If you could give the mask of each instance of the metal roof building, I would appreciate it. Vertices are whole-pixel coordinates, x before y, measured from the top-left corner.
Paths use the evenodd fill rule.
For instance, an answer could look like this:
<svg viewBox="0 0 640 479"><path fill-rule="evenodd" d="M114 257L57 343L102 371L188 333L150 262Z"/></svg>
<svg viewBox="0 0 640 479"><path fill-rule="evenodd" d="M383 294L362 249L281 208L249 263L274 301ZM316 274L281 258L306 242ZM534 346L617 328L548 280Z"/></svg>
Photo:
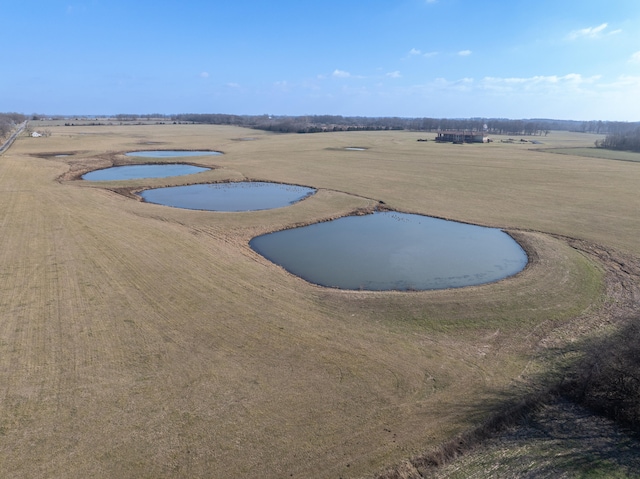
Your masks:
<svg viewBox="0 0 640 479"><path fill-rule="evenodd" d="M486 133L480 131L466 130L445 130L443 131L438 131L437 134L436 141L441 142L466 143L484 143L488 141Z"/></svg>

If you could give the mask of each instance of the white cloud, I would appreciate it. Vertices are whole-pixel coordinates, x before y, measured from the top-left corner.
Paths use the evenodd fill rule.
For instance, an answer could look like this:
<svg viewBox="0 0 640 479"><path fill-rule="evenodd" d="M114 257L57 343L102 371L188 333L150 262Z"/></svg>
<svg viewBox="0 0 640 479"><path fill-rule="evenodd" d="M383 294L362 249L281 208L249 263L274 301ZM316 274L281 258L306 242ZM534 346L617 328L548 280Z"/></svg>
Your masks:
<svg viewBox="0 0 640 479"><path fill-rule="evenodd" d="M394 71L386 74L387 77L394 78L401 78L402 75L401 75L399 71Z"/></svg>
<svg viewBox="0 0 640 479"><path fill-rule="evenodd" d="M199 74L199 76L202 78L209 78L210 74L208 72L204 72L204 71Z"/></svg>
<svg viewBox="0 0 640 479"><path fill-rule="evenodd" d="M227 87L235 89L240 88L240 84L234 82L230 82L226 84Z"/></svg>
<svg viewBox="0 0 640 479"><path fill-rule="evenodd" d="M611 83L605 84L601 86L606 89L615 89L613 90L621 89L637 91L640 90L640 76L620 75L617 80Z"/></svg>
<svg viewBox="0 0 640 479"><path fill-rule="evenodd" d="M640 75L608 78L600 75L588 76L578 73L550 75L538 75L526 77L493 77L452 79L444 77L436 78L424 83L409 86L397 85L392 90L398 104L404 104L409 110L415 106L415 98L423 98L429 101L431 115L447 117L471 117L475 116L521 118L534 118L538 117L583 120L594 119L628 121L639 121L640 113ZM411 115L420 116L419 111Z"/></svg>
<svg viewBox="0 0 640 479"><path fill-rule="evenodd" d="M457 80L448 80L444 78L437 78L426 87L428 88L434 88L438 90L442 90L463 91L470 91L473 87L475 82L473 78L464 78Z"/></svg>
<svg viewBox="0 0 640 479"><path fill-rule="evenodd" d="M633 53L630 58L629 61L631 63L640 63L640 51L636 51L638 52Z"/></svg>
<svg viewBox="0 0 640 479"><path fill-rule="evenodd" d="M575 40L581 38L598 38L602 36L608 27L608 23L603 23L599 25L594 27L589 27L573 31L568 34L567 37L570 40ZM612 35L620 33L623 30L618 29L612 31L607 34Z"/></svg>
<svg viewBox="0 0 640 479"><path fill-rule="evenodd" d="M410 57L414 57L421 56L419 57L429 58L437 55L439 53L434 51L430 52L422 52L422 51L418 49L412 48L409 52L407 56L410 58Z"/></svg>
<svg viewBox="0 0 640 479"><path fill-rule="evenodd" d="M337 69L332 73L333 78L334 77L339 78L347 78L351 77L351 74L349 72Z"/></svg>
<svg viewBox="0 0 640 479"><path fill-rule="evenodd" d="M458 54L460 56L467 56L471 55L472 51L470 50L461 50L463 51L459 51Z"/></svg>
<svg viewBox="0 0 640 479"><path fill-rule="evenodd" d="M524 78L514 77L503 78L495 77L486 77L482 79L481 86L486 90L507 92L508 91L537 91L553 89L556 90L566 88L574 90L583 86L596 84L602 77L598 75L584 78L581 74L571 73L563 76L551 75L546 76L542 75Z"/></svg>

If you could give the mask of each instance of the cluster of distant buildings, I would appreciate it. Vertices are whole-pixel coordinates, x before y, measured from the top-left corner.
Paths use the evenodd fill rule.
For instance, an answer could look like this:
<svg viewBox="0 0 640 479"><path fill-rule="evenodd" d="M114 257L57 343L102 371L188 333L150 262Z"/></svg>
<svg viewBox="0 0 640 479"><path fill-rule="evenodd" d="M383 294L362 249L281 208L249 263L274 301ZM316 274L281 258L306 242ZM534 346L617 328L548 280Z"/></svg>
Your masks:
<svg viewBox="0 0 640 479"><path fill-rule="evenodd" d="M442 131L438 131L435 141L440 142L451 142L455 144L470 143L486 143L492 141L488 137L486 132L473 130L446 130Z"/></svg>

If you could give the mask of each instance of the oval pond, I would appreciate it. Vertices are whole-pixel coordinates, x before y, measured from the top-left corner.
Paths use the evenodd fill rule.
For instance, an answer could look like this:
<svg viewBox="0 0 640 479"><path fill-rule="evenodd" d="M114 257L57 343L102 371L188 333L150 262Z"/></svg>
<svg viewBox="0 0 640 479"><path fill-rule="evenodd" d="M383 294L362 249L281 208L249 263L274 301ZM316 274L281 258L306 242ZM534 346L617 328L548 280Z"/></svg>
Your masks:
<svg viewBox="0 0 640 479"><path fill-rule="evenodd" d="M300 186L265 182L237 182L233 183L201 184L151 189L138 193L146 202L187 209L232 212L253 211L277 208L295 203L315 193L314 189Z"/></svg>
<svg viewBox="0 0 640 479"><path fill-rule="evenodd" d="M108 181L137 179L154 178L162 178L174 176L180 176L197 173L204 171L210 170L210 168L199 167L185 164L145 164L143 165L128 165L112 167L90 172L82 176L82 179L92 181Z"/></svg>
<svg viewBox="0 0 640 479"><path fill-rule="evenodd" d="M527 255L517 242L502 230L449 221L418 215L393 212L382 212L363 216L354 216L263 235L252 239L249 244L255 251L294 274L312 283L324 286L353 290L425 290L455 288L493 282L521 272L528 262Z"/></svg>
<svg viewBox="0 0 640 479"><path fill-rule="evenodd" d="M146 151L135 151L126 153L126 156L142 157L149 158L163 158L184 157L207 156L213 156L222 155L222 152L212 151L206 151L204 150L200 151L178 150L148 150Z"/></svg>

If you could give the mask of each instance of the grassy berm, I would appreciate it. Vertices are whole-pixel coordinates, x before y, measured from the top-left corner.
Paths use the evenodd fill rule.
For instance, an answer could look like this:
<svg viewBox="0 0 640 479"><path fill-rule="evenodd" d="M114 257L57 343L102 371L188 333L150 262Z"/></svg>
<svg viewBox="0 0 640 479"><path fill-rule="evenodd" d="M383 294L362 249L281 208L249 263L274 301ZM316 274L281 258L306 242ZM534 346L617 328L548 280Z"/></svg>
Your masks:
<svg viewBox="0 0 640 479"><path fill-rule="evenodd" d="M40 138L20 137L0 159L0 476L4 478L60 477L69 478L267 478L412 477L435 474L463 477L518 477L502 470L529 456L530 471L559 470L569 478L601 470L615 478L633 475L635 443L574 404L611 413L618 422L633 426L634 369L633 328L637 321L640 247L640 162L553 153L592 146L596 136L553 132L538 145L523 142L458 145L416 141L433 135L401 131L279 135L231 127L192 125L67 126L42 123L52 135ZM342 291L308 284L253 252L247 244L255 235L375 209L382 201L387 208L505 229L524 246L531 260L524 272L493 284L452 290L414 292ZM181 210L142 202L134 193L143 188L239 180L273 181L315 187L318 193L294 205L267 211L232 213ZM123 153L151 149L217 150L224 155L190 158L187 162L213 168L207 172L165 179L95 182L80 180L82 172L114 165L149 162ZM606 446L615 443L629 448L626 456Z"/></svg>

